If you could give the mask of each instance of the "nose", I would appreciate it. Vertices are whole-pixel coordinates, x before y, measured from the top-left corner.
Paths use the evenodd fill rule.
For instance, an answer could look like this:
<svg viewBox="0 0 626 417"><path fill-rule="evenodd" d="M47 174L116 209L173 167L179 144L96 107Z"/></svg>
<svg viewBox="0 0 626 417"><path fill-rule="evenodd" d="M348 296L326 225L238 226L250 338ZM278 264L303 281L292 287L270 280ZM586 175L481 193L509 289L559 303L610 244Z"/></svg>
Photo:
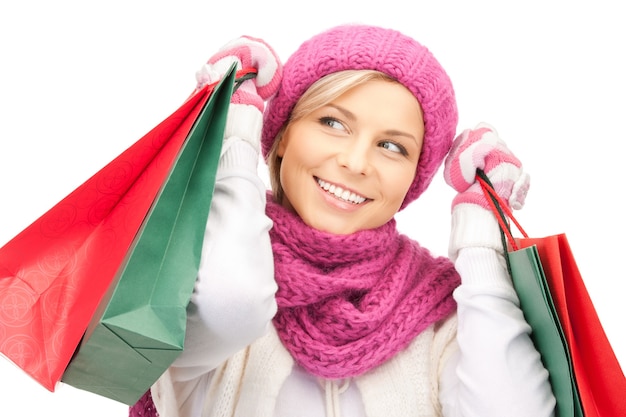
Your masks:
<svg viewBox="0 0 626 417"><path fill-rule="evenodd" d="M370 149L368 141L361 138L353 138L345 142L337 154L337 161L340 166L348 170L355 175L367 175L371 169L371 160Z"/></svg>

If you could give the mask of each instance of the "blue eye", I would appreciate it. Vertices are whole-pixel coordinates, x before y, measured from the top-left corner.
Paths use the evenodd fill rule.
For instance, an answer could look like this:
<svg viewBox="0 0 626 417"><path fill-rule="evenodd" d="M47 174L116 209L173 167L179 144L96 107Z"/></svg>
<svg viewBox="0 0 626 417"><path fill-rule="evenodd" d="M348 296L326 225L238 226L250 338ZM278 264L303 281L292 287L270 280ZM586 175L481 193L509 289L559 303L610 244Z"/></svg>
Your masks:
<svg viewBox="0 0 626 417"><path fill-rule="evenodd" d="M393 142L389 141L384 141L379 144L379 146L392 152L399 153L403 155L407 155L407 153L406 149L402 146Z"/></svg>
<svg viewBox="0 0 626 417"><path fill-rule="evenodd" d="M343 124L338 120L334 117L326 116L327 117L322 117L319 119L320 123L331 128L336 129L345 129Z"/></svg>

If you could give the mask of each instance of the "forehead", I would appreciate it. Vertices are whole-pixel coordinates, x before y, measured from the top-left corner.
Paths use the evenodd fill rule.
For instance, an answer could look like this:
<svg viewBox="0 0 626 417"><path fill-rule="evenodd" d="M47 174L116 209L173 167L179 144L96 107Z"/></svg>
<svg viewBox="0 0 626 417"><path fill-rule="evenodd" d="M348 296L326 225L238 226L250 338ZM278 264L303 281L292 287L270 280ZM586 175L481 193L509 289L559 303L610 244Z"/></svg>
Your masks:
<svg viewBox="0 0 626 417"><path fill-rule="evenodd" d="M287 122L296 120L336 100L343 95L352 90L364 84L374 81L382 81L400 86L410 93L410 90L396 80L384 73L373 70L346 70L329 74L319 79L306 89L297 101L291 111Z"/></svg>
<svg viewBox="0 0 626 417"><path fill-rule="evenodd" d="M334 107L352 114L353 118L359 117L369 119L364 121L379 122L384 124L387 120L390 124L400 123L409 128L415 128L419 130L423 127L423 114L420 104L411 92L400 83L383 80L371 80L351 88L333 100L328 102L325 107Z"/></svg>

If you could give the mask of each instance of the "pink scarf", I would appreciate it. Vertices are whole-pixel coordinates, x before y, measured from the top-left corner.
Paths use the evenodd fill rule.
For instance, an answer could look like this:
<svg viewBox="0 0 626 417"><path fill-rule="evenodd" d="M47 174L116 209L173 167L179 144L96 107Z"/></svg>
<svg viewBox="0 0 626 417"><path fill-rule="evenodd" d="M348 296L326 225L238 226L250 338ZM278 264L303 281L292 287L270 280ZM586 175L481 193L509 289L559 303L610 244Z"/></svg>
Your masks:
<svg viewBox="0 0 626 417"><path fill-rule="evenodd" d="M360 375L384 362L403 349L425 328L451 314L457 308L451 294L461 281L451 262L446 258L433 258L429 252L407 237L398 233L394 219L379 228L344 236L328 234L308 227L298 217L275 202L268 192L266 213L275 223L270 232L274 252L276 277L279 287L277 295L278 312L274 319L274 324L283 343L297 362L312 374L329 379L337 379ZM129 417L150 416L159 417L149 391L129 411Z"/></svg>
<svg viewBox="0 0 626 417"><path fill-rule="evenodd" d="M278 312L274 319L274 324L283 343L299 365L314 375L330 379L338 379L360 375L380 365L403 349L428 326L450 315L457 308L451 292L461 283L458 274L449 259L441 257L435 258L416 242L397 232L395 219L376 229L360 231L350 235L335 235L310 228L296 215L281 206L268 194L266 213L275 223L270 232L275 260L275 274L279 289L277 293Z"/></svg>

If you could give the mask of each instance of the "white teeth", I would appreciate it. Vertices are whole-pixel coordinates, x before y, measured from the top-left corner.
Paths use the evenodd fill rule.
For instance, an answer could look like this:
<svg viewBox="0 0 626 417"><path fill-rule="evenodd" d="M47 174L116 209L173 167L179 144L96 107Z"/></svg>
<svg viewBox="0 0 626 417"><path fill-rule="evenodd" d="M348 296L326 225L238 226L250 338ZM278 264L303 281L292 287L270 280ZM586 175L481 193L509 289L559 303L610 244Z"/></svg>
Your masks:
<svg viewBox="0 0 626 417"><path fill-rule="evenodd" d="M319 186L323 189L336 197L353 204L360 204L364 202L366 198L356 194L347 190L344 190L340 187L329 183L320 179L317 179Z"/></svg>

